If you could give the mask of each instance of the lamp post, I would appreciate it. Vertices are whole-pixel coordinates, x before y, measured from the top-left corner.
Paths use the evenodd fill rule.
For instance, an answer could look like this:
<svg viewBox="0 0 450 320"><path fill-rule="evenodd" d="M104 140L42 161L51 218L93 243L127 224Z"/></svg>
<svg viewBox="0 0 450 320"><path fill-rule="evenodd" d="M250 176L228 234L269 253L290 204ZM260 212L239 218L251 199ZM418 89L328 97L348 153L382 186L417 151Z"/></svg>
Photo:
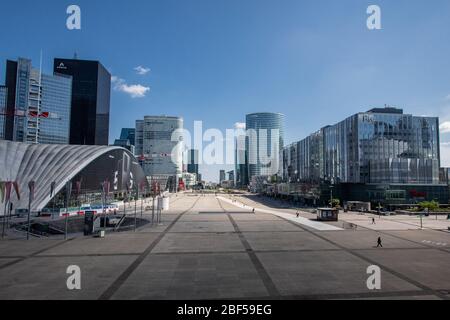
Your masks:
<svg viewBox="0 0 450 320"><path fill-rule="evenodd" d="M334 188L331 184L330 187L330 196L331 194L330 203L330 207L333 208L333 188Z"/></svg>
<svg viewBox="0 0 450 320"><path fill-rule="evenodd" d="M71 192L72 190L72 181L68 181L66 184L66 188L65 205L65 235L64 239L67 240L68 230L68 224L69 214L68 210Z"/></svg>
<svg viewBox="0 0 450 320"><path fill-rule="evenodd" d="M30 181L28 185L29 187L29 199L28 208L27 227L27 239L28 241L30 236L31 222L31 204L34 198L35 183L34 181Z"/></svg>

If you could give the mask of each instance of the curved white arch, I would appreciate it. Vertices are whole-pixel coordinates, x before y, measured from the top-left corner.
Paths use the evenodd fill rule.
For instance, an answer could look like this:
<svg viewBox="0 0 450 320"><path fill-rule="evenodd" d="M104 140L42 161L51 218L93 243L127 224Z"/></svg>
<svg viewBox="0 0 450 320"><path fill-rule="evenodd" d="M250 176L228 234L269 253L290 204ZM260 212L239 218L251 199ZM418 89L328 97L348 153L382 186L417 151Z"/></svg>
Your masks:
<svg viewBox="0 0 450 320"><path fill-rule="evenodd" d="M54 180L56 183L54 193L55 195L62 191L68 181L72 180L73 178L98 158L112 151L121 150L134 157L129 151L121 147L113 146L90 146L68 145L35 145L6 141L0 141L0 181L18 181L20 192L20 201L13 191L11 198L15 208L27 208L29 195L28 185L29 181L35 181L36 185L35 198L32 204L32 211L40 211L51 201L50 192L50 185ZM0 212L3 212L3 206L0 206Z"/></svg>

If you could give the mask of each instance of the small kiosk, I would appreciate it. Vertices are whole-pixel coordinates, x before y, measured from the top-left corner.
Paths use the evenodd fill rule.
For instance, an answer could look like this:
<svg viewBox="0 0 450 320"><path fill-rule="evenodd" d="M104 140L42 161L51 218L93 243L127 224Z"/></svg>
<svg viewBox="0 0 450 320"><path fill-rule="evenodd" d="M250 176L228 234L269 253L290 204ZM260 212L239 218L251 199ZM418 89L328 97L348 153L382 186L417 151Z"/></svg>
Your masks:
<svg viewBox="0 0 450 320"><path fill-rule="evenodd" d="M338 221L339 211L338 209L334 208L321 208L317 209L317 220L320 221Z"/></svg>

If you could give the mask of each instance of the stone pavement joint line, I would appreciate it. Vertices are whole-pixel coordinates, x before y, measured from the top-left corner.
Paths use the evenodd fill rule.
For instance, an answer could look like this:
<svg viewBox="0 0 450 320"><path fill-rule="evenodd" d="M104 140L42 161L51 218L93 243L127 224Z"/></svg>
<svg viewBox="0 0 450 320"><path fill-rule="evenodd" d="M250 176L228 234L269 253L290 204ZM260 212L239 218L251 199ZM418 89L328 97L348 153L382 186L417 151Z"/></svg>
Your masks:
<svg viewBox="0 0 450 320"><path fill-rule="evenodd" d="M412 279L396 271L373 260L357 252L358 250L349 249L327 238L322 236L316 232L307 229L297 224L298 227L307 232L331 244L352 255L357 257L362 260L367 262L372 265L376 265L380 267L384 271L389 273L421 289L426 292L431 292L438 297L444 300L450 300L450 297L447 296L438 291L428 287L419 282ZM293 224L293 222L287 221Z"/></svg>
<svg viewBox="0 0 450 320"><path fill-rule="evenodd" d="M38 255L47 251L55 248L61 245L71 241L75 239L73 238L65 240L64 240L55 244L38 251L32 254L26 256L20 257L17 258L19 259L10 262L1 266L0 265L0 270L16 264L21 262L29 258L32 258L38 256Z"/></svg>
<svg viewBox="0 0 450 320"><path fill-rule="evenodd" d="M219 198L216 198L221 208L227 215L234 228L240 239L242 244L246 250L247 253L250 259L258 273L265 287L271 298L281 298L280 292L279 292L270 276L259 259L256 254L251 247L244 235L240 230L236 222L233 218L232 215L227 212L223 207L221 202Z"/></svg>
<svg viewBox="0 0 450 320"><path fill-rule="evenodd" d="M156 240L152 242L148 248L125 270L116 280L99 298L99 300L108 300L112 298L112 297L120 288L130 276L139 266L151 252L159 243L170 230L181 218L185 214L192 210L200 199L201 198L197 198L193 205L185 211L179 214L175 220L171 222L171 223L165 231L160 234Z"/></svg>
<svg viewBox="0 0 450 320"><path fill-rule="evenodd" d="M344 229L331 225L317 221L313 221L303 217L296 217L290 214L269 210L259 208L255 210L263 213L268 213L293 222L296 223L301 224L319 231L343 231ZM247 208L242 205L238 203L234 203L234 202L228 199L221 197L217 197L228 203L240 208Z"/></svg>

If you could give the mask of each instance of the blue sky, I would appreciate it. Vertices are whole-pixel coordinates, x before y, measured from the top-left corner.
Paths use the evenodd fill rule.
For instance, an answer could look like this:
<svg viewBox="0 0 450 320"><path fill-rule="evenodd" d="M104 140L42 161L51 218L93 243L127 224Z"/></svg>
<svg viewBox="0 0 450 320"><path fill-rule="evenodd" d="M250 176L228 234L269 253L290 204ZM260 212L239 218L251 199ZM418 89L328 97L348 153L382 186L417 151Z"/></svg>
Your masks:
<svg viewBox="0 0 450 320"><path fill-rule="evenodd" d="M442 165L450 165L450 1L446 0L371 0L201 0L81 1L3 1L0 16L0 61L21 56L33 59L34 65L38 67L40 49L44 54L44 69L50 72L53 57L72 57L76 51L79 58L100 60L114 76L123 79L121 88L130 92L114 90L112 94L110 141L118 136L122 127L134 126L134 121L145 115L178 115L184 117L186 129L192 128L194 120L203 120L205 128L225 129L245 120L245 113L260 111L283 112L286 116L286 143L298 140L325 125L337 122L354 113L386 104L402 107L410 114L440 116L442 125ZM80 5L82 12L82 31L69 31L66 27L66 8L71 4ZM378 4L382 11L382 30L369 31L366 27L366 10L369 4ZM206 176L211 179L217 179L219 168L204 168ZM132 97L130 90L149 87L144 97ZM139 66L152 70L140 76L134 69ZM0 82L4 82L4 61L0 66Z"/></svg>

